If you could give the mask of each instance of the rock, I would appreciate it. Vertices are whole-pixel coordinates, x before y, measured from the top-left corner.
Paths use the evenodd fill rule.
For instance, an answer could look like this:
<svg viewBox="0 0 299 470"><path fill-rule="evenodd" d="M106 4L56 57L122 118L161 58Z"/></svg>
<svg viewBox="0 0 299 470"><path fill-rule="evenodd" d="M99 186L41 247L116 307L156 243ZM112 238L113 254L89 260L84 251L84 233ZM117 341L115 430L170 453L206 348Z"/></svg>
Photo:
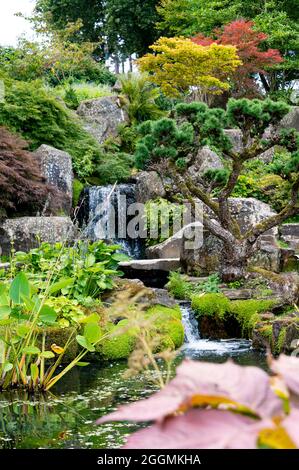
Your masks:
<svg viewBox="0 0 299 470"><path fill-rule="evenodd" d="M198 227L202 227L201 223L195 222L184 227L174 235L163 242L151 247L146 248L146 257L150 259L173 258L180 258L181 249L182 241L188 230Z"/></svg>
<svg viewBox="0 0 299 470"><path fill-rule="evenodd" d="M139 203L146 203L147 201L161 197L163 198L166 194L162 179L157 172L153 171L144 171L139 173L137 177L136 188L136 201Z"/></svg>
<svg viewBox="0 0 299 470"><path fill-rule="evenodd" d="M280 239L285 242L289 244L289 246L295 250L295 251L299 251L299 223L290 223L286 224L283 224L279 229L280 235Z"/></svg>
<svg viewBox="0 0 299 470"><path fill-rule="evenodd" d="M128 119L126 113L122 110L118 96L109 96L101 98L83 101L78 108L77 113L82 119L85 130L91 134L98 142L100 144L104 143L107 138L112 137L116 137L118 134L118 127L121 123L125 123Z"/></svg>
<svg viewBox="0 0 299 470"><path fill-rule="evenodd" d="M23 218L7 219L0 224L0 235L2 254L7 255L11 252L11 243L14 242L14 248L18 251L28 251L31 249L39 246L40 242L47 242L51 243L67 241L72 242L76 236L76 229L69 217L21 217Z"/></svg>
<svg viewBox="0 0 299 470"><path fill-rule="evenodd" d="M299 130L299 106L294 106L284 118L281 120L280 125L281 128L295 128L298 132Z"/></svg>
<svg viewBox="0 0 299 470"><path fill-rule="evenodd" d="M166 307L173 307L177 305L177 302L171 297L166 289L154 288L153 290L152 288L153 296L151 300L151 305L162 305Z"/></svg>
<svg viewBox="0 0 299 470"><path fill-rule="evenodd" d="M192 179L196 181L198 177L203 175L207 170L212 169L223 169L224 167L222 162L219 156L208 147L204 146L204 147L200 148L198 153L193 164L188 168L188 172Z"/></svg>
<svg viewBox="0 0 299 470"><path fill-rule="evenodd" d="M150 271L152 270L171 271L179 268L179 259L153 259L149 260L134 260L121 262L119 265L120 269L125 270L123 269L129 268L135 270L141 270Z"/></svg>
<svg viewBox="0 0 299 470"><path fill-rule="evenodd" d="M200 275L208 275L219 270L219 260L223 247L223 243L208 231L203 229L203 242L201 247L197 250L187 250L184 239L181 248L181 261L183 269L189 273L197 271ZM246 232L251 227L268 217L275 214L270 207L270 206L254 198L231 198L229 201L232 215L238 223L242 234ZM258 242L258 246L259 250L252 260L252 264L276 271L279 271L280 265L279 248L274 240L278 229L272 229L261 236Z"/></svg>
<svg viewBox="0 0 299 470"><path fill-rule="evenodd" d="M263 162L266 163L271 163L275 154L277 147L275 146L273 146L261 154L259 155L258 159Z"/></svg>
<svg viewBox="0 0 299 470"><path fill-rule="evenodd" d="M243 151L244 148L242 140L243 136L242 131L239 129L226 129L225 128L224 133L231 141L233 145L233 151L238 153Z"/></svg>
<svg viewBox="0 0 299 470"><path fill-rule="evenodd" d="M124 273L125 277L129 279L133 279L138 278L148 287L163 288L168 281L169 272L176 270L180 267L180 259L156 259L154 260L134 260L126 262L121 262L119 266L120 270Z"/></svg>
<svg viewBox="0 0 299 470"><path fill-rule="evenodd" d="M69 215L72 207L73 183L73 179L72 158L68 153L47 145L41 145L34 153L35 157L38 159L42 175L46 178L46 181L57 188L61 192L64 194L63 202L61 209L65 211Z"/></svg>

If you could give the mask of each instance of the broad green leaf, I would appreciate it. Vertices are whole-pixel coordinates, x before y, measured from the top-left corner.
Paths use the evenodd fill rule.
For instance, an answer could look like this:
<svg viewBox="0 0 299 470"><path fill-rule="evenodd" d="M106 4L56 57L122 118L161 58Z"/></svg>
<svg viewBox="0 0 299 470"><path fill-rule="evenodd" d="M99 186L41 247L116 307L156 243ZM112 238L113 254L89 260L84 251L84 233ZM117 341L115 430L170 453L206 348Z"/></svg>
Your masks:
<svg viewBox="0 0 299 470"><path fill-rule="evenodd" d="M93 345L89 343L89 342L84 336L78 335L77 334L76 339L79 345L91 352L95 352L95 349Z"/></svg>
<svg viewBox="0 0 299 470"><path fill-rule="evenodd" d="M11 300L16 304L24 303L23 302L24 298L30 298L30 285L26 276L23 272L20 272L11 283L10 290L9 292Z"/></svg>
<svg viewBox="0 0 299 470"><path fill-rule="evenodd" d="M39 348L34 346L29 346L24 348L23 347L22 353L23 351L23 354L39 355L41 352Z"/></svg>
<svg viewBox="0 0 299 470"><path fill-rule="evenodd" d="M111 258L115 261L119 262L126 261L130 260L130 257L123 253L115 253Z"/></svg>
<svg viewBox="0 0 299 470"><path fill-rule="evenodd" d="M0 306L0 320L4 320L8 319L11 313L11 309L9 305L4 305Z"/></svg>
<svg viewBox="0 0 299 470"><path fill-rule="evenodd" d="M101 328L100 327L97 323L91 322L89 323L87 323L84 328L84 336L89 343L94 344L98 342L102 336Z"/></svg>
<svg viewBox="0 0 299 470"><path fill-rule="evenodd" d="M19 324L16 330L17 335L22 338L23 338L27 335L30 330L30 326L22 324Z"/></svg>
<svg viewBox="0 0 299 470"><path fill-rule="evenodd" d="M41 353L40 356L41 358L50 359L55 357L55 354L51 351L45 351Z"/></svg>
<svg viewBox="0 0 299 470"><path fill-rule="evenodd" d="M36 382L38 378L39 374L39 369L37 365L35 364L31 364L30 367L31 373L31 377L34 383L35 382Z"/></svg>
<svg viewBox="0 0 299 470"><path fill-rule="evenodd" d="M2 369L4 373L6 373L13 369L13 364L9 362L5 362L3 366L3 369Z"/></svg>
<svg viewBox="0 0 299 470"><path fill-rule="evenodd" d="M86 259L85 264L86 267L88 268L94 265L96 261L96 260L95 256L93 254L89 254Z"/></svg>
<svg viewBox="0 0 299 470"><path fill-rule="evenodd" d="M44 305L41 309L39 314L39 318L43 323L48 324L50 325L55 323L57 318L57 315L54 309L51 307L47 305Z"/></svg>
<svg viewBox="0 0 299 470"><path fill-rule="evenodd" d="M73 284L74 283L74 279L72 278L64 278L50 286L49 293L49 294L53 294L58 292Z"/></svg>
<svg viewBox="0 0 299 470"><path fill-rule="evenodd" d="M88 316L85 316L80 323L86 324L89 323L98 323L100 320L100 316L96 313L94 313Z"/></svg>
<svg viewBox="0 0 299 470"><path fill-rule="evenodd" d="M76 365L80 367L85 367L89 365L91 363L85 362L77 362L77 364Z"/></svg>

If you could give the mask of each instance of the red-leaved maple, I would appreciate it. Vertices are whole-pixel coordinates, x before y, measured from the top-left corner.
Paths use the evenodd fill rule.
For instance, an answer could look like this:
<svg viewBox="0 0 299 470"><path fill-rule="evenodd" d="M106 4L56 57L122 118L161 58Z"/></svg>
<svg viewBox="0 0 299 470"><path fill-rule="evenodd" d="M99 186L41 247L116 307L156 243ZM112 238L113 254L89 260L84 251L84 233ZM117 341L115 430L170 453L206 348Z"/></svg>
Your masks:
<svg viewBox="0 0 299 470"><path fill-rule="evenodd" d="M257 95L257 88L254 76L260 74L262 81L266 73L266 69L284 61L278 50L274 49L261 50L263 42L267 39L267 34L253 30L254 22L241 19L225 25L223 29L216 29L213 33L214 39L200 34L192 38L192 41L200 45L207 46L213 43L224 45L232 45L236 46L238 54L243 63L242 65L238 67L233 77L234 85L234 95L239 97L241 96L252 97Z"/></svg>

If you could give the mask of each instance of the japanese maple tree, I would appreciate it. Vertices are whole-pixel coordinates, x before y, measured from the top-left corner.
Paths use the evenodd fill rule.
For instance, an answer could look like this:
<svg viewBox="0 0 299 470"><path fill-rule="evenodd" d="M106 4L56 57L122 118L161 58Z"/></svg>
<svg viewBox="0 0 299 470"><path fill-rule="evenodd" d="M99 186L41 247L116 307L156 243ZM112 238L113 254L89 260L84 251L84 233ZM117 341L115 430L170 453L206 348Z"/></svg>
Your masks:
<svg viewBox="0 0 299 470"><path fill-rule="evenodd" d="M234 95L251 97L257 94L257 86L255 76L259 75L263 85L267 90L267 81L266 77L268 69L283 61L279 51L276 49L271 49L263 50L263 42L267 39L267 35L261 32L255 31L253 22L240 19L225 25L223 29L215 29L212 38L199 34L191 40L198 45L207 46L213 43L221 45L235 45L239 56L242 61L242 65L239 65L233 76L234 84Z"/></svg>

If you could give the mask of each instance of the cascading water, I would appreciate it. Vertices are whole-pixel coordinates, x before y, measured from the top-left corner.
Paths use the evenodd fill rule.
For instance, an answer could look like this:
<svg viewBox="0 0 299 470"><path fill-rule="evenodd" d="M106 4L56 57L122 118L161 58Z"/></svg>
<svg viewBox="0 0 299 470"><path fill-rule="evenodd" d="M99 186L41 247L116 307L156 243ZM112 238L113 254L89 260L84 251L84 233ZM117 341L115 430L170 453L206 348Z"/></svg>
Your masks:
<svg viewBox="0 0 299 470"><path fill-rule="evenodd" d="M193 311L189 303L181 303L180 307L182 314L182 320L185 332L185 343L183 347L183 354L188 357L196 358L211 359L215 360L215 357L231 357L250 353L252 350L251 341L243 339L215 340L205 339L201 339L198 324Z"/></svg>
<svg viewBox="0 0 299 470"><path fill-rule="evenodd" d="M134 238L127 235L127 226L131 218L127 214L128 207L132 204L136 203L135 192L135 184L121 184L119 185L96 186L85 188L83 197L83 201L79 221L85 226L84 231L84 236L93 241L102 239L120 245L122 252L136 259L140 258L142 254L142 241L134 232Z"/></svg>

